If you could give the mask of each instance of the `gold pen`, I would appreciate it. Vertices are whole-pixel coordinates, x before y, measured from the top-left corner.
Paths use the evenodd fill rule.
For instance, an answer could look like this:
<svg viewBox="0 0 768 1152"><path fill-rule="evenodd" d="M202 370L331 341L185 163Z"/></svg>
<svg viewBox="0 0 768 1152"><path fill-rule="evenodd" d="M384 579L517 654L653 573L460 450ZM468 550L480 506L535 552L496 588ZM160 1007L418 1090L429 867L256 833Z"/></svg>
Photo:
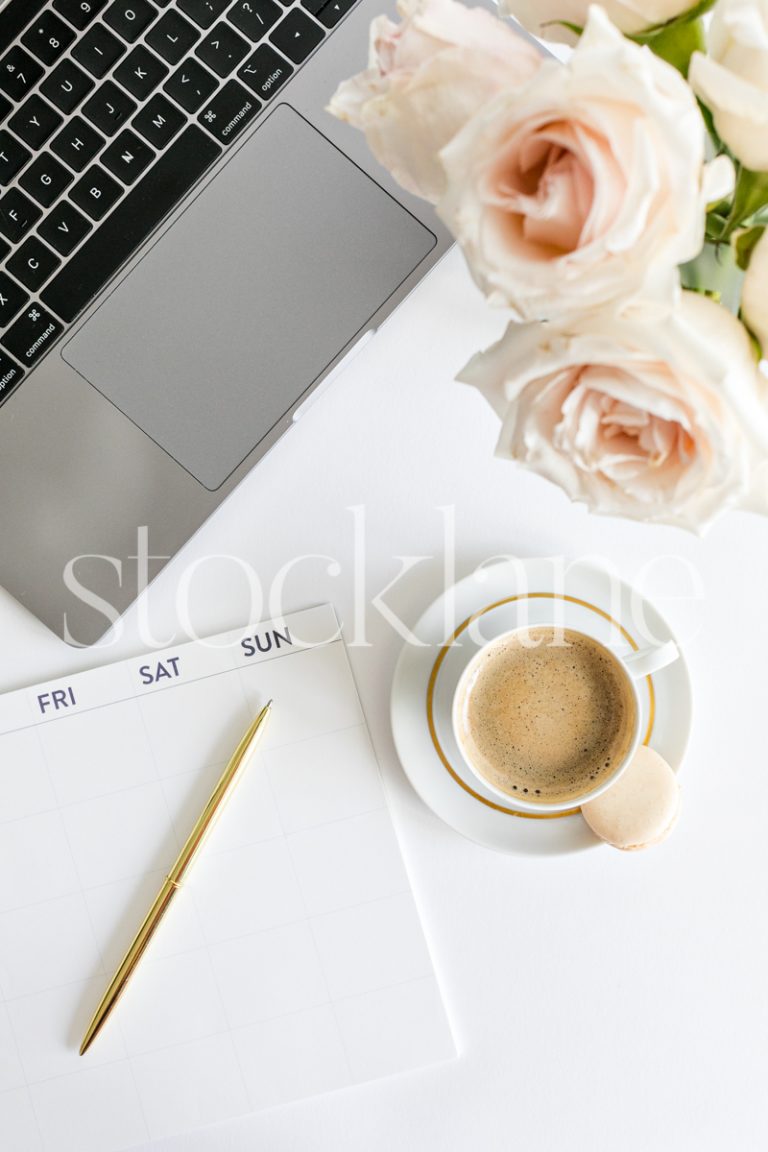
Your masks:
<svg viewBox="0 0 768 1152"><path fill-rule="evenodd" d="M237 782L241 778L246 761L262 733L272 707L271 699L260 712L242 739L229 762L134 939L93 1017L80 1047L81 1056L86 1052L103 1026L136 968L182 881Z"/></svg>

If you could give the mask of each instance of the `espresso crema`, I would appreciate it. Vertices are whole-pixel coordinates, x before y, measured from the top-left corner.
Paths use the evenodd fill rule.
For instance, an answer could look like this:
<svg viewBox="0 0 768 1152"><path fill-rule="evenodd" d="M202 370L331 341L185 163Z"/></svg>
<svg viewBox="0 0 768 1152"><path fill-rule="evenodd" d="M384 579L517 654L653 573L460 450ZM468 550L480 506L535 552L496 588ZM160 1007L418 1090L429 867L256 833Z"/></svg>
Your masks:
<svg viewBox="0 0 768 1152"><path fill-rule="evenodd" d="M576 631L534 626L503 637L491 644L479 657L457 703L457 727L464 754L482 776L501 791L533 803L567 802L591 792L614 773L632 746L637 706L627 675L618 660L599 643Z"/></svg>

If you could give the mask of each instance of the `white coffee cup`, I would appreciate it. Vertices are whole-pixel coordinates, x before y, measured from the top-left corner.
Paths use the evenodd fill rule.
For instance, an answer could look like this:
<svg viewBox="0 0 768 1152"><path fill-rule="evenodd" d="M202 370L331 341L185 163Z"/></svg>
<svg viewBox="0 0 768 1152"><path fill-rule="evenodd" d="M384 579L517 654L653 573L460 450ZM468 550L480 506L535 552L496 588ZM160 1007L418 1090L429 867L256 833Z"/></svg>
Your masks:
<svg viewBox="0 0 768 1152"><path fill-rule="evenodd" d="M542 814L552 814L575 808L601 794L613 785L631 761L641 740L641 705L637 683L647 676L662 669L677 659L680 653L675 643L671 641L620 655L592 635L569 627L567 631L583 636L611 657L624 675L626 688L634 706L631 739L626 751L609 776L605 777L593 788L576 797L555 801L531 801L522 797L518 791L511 793L500 788L488 779L475 765L465 746L462 730L461 716L463 701L480 663L492 647L499 646L516 634L529 631L533 628L557 629L561 627L553 622L537 622L536 624L507 631L483 645L474 655L462 673L453 696L452 719L454 738L466 765L487 790L521 811Z"/></svg>

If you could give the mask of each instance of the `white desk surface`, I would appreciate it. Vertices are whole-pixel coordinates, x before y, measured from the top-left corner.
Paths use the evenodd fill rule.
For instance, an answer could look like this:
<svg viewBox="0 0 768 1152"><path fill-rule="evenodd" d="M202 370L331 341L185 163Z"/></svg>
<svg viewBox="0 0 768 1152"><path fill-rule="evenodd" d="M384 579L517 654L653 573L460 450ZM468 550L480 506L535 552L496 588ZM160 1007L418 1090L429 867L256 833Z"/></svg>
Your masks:
<svg viewBox="0 0 768 1152"><path fill-rule="evenodd" d="M332 575L320 559L299 564L286 582L287 609L331 600L348 625L352 618L353 505L366 506L368 600L398 575L401 556L430 556L393 587L385 599L411 622L441 589L442 506L455 505L459 576L495 553L602 555L631 580L646 571L645 586L685 640L695 686L695 729L683 772L683 815L673 838L655 851L626 855L602 848L574 857L535 859L497 855L464 840L433 817L411 790L394 755L388 720L389 687L400 640L377 611L368 609L369 648L352 648L351 657L415 888L463 1055L453 1064L341 1092L151 1146L154 1152L504 1152L609 1152L756 1150L766 1146L765 1080L768 1054L768 925L765 896L768 871L765 654L768 650L768 521L734 514L702 540L679 531L588 516L547 483L492 458L496 421L479 396L451 379L470 353L499 333L505 318L486 309L454 250L157 581L144 606L155 635L166 644L182 634L175 606L180 573L193 560L219 555L200 565L194 581L190 616L201 635L241 625L250 615L249 588L233 556L253 565L266 587L285 560L307 553L329 553L341 567ZM69 650L2 592L0 596L0 688L9 689L141 651L137 608L125 618L123 635L109 650ZM696 599L681 559L694 567L701 584Z"/></svg>

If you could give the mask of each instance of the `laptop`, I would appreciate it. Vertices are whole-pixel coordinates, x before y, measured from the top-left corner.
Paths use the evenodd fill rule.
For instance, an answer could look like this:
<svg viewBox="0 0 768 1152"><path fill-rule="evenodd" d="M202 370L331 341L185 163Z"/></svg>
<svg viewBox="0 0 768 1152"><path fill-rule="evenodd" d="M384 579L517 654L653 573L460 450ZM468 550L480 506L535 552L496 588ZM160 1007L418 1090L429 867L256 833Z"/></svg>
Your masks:
<svg viewBox="0 0 768 1152"><path fill-rule="evenodd" d="M153 577L302 414L316 390L379 325L444 253L451 241L430 206L404 193L372 158L362 136L323 111L338 82L365 66L369 23L383 0L9 0L0 12L0 585L71 645L95 644L142 590L141 548L154 557Z"/></svg>

